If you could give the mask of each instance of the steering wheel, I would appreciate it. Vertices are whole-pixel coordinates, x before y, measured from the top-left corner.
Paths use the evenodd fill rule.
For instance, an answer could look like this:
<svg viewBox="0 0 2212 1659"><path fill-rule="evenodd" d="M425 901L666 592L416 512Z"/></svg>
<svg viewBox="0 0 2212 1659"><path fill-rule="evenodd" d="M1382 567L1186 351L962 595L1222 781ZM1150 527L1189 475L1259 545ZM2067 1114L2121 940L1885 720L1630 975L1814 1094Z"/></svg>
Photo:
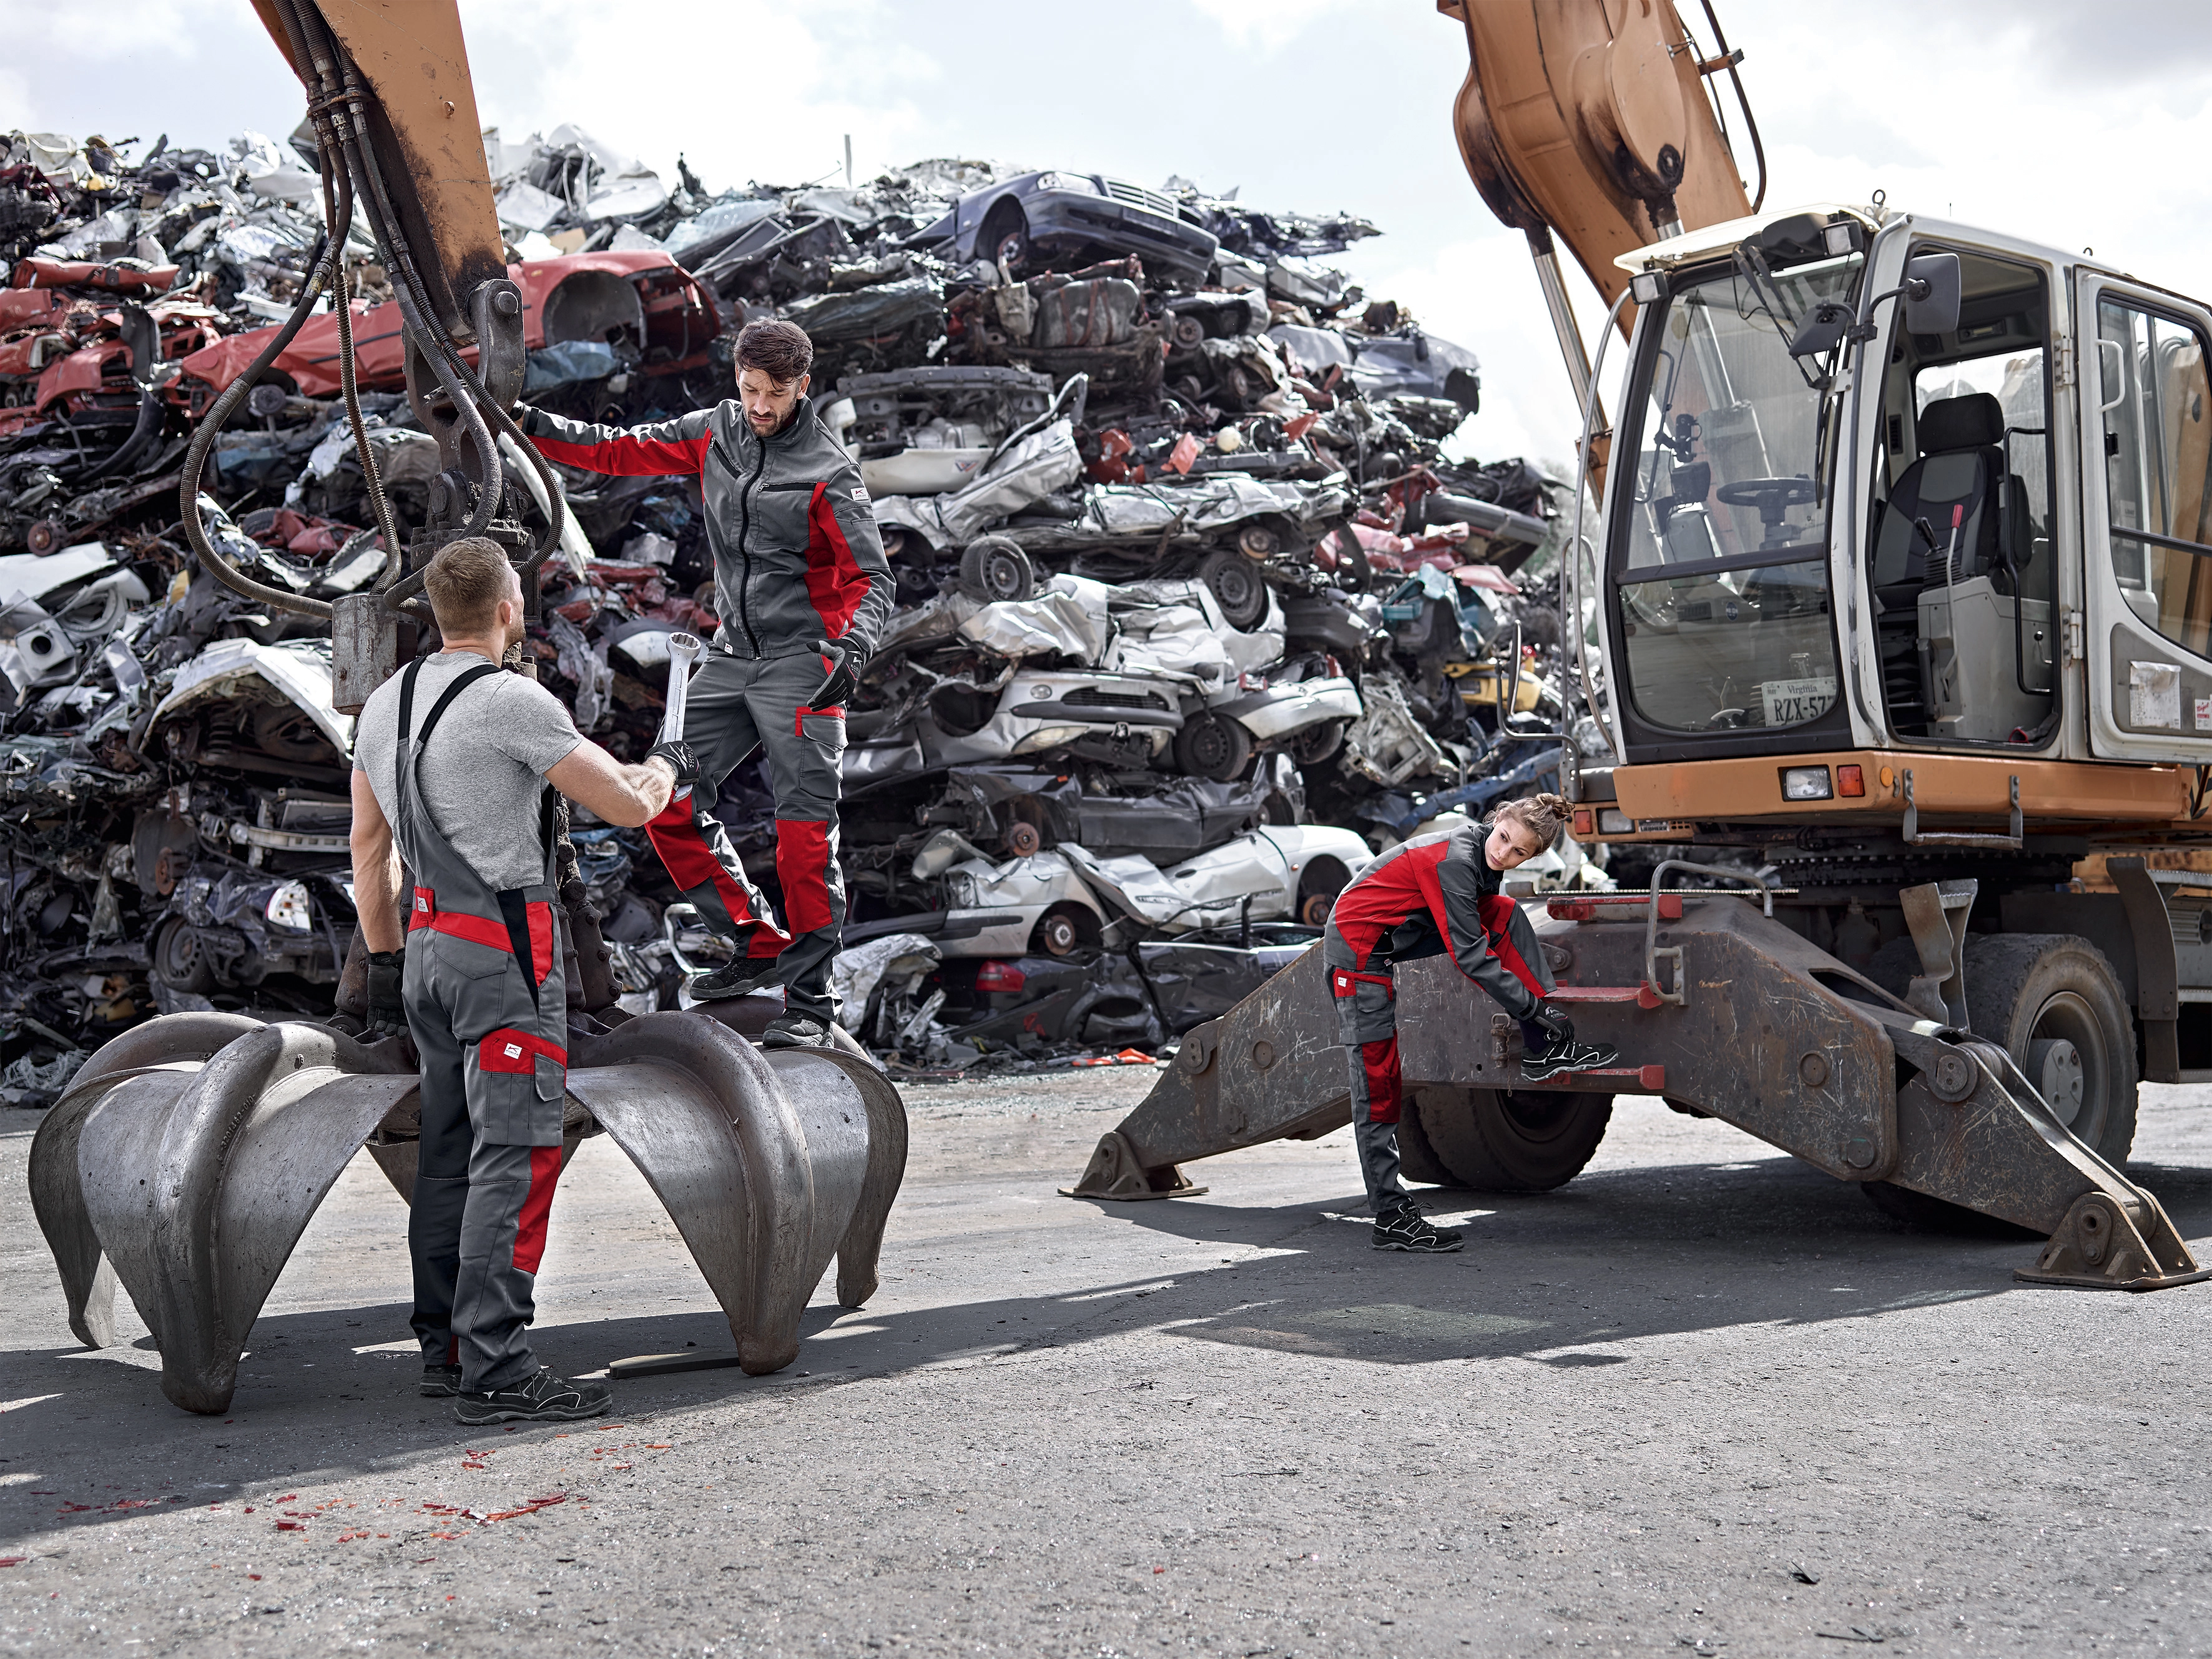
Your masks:
<svg viewBox="0 0 2212 1659"><path fill-rule="evenodd" d="M1763 524L1771 530L1784 524L1788 507L1808 504L1817 498L1816 488L1810 479L1802 477L1755 477L1726 482L1716 490L1717 498L1726 505L1756 507Z"/></svg>

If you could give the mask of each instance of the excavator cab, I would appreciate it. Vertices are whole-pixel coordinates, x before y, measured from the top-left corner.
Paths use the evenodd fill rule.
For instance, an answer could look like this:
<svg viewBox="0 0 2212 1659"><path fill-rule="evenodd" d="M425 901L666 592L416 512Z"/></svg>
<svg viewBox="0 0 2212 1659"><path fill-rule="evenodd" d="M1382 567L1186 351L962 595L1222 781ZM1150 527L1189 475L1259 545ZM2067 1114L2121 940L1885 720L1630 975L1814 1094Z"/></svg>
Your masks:
<svg viewBox="0 0 2212 1659"><path fill-rule="evenodd" d="M1677 256L1668 242L1644 251L1672 264L1647 276L1616 453L1633 460L1608 480L1603 605L1621 746L1631 764L1881 744L2048 750L2059 729L2049 343L2052 322L2049 264L1937 237L1883 238L1873 218L1814 209L1756 227L1716 227ZM1878 303L1869 288L1869 243L1887 240L1885 265L1940 260L1960 278L1955 313L1931 316ZM1857 699L1845 697L1842 663L1879 664Z"/></svg>

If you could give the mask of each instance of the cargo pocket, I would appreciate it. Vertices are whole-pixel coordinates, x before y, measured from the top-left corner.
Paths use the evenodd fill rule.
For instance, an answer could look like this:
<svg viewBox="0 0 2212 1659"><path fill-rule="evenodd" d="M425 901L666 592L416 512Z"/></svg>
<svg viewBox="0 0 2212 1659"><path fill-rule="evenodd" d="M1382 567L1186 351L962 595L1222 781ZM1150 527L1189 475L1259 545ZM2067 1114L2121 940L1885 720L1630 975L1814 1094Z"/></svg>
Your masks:
<svg viewBox="0 0 2212 1659"><path fill-rule="evenodd" d="M482 1139L490 1145L545 1146L560 1143L565 1073L565 1051L545 1040L514 1028L499 1028L482 1038L468 1050L468 1094L472 1121Z"/></svg>

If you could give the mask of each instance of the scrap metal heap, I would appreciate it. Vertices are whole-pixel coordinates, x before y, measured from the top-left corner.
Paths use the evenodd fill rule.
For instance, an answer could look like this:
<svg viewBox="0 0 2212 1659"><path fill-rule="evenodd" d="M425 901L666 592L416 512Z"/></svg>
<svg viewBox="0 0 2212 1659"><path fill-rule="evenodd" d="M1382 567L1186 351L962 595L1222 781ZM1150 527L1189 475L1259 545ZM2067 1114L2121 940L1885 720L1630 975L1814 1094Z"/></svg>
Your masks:
<svg viewBox="0 0 2212 1659"><path fill-rule="evenodd" d="M853 186L707 191L680 161L677 187L574 126L519 143L484 135L529 349L526 399L584 419L641 422L727 396L735 330L755 317L787 316L815 339L817 408L860 460L897 576L899 606L850 714L842 850L853 916L837 976L853 1030L896 1065L1054 1064L1085 1049L1150 1048L1228 1009L1310 941L1334 893L1382 847L1556 779L1554 484L1518 459L1478 466L1443 453L1480 398L1477 361L1320 262L1376 230L1359 219L1263 213L1176 179L1157 191L1104 177L933 160ZM173 514L191 434L295 305L321 228L312 134L280 144L249 133L220 152L11 134L0 167L0 1096L43 1103L103 1041L157 1012L206 1010L330 1018L354 927L347 854L349 720L333 707L329 625L240 599L201 569ZM674 632L712 633L714 592L697 498L689 482L558 471L569 509L529 648L585 732L633 760L654 740ZM325 308L301 328L211 452L201 525L247 576L325 601L369 590L385 555L338 386L338 315ZM574 836L626 1008L678 1007L684 969L713 957L639 832L586 823ZM436 441L410 414L392 286L360 228L344 248L361 404L397 530L443 518ZM775 896L771 796L751 766L730 779L720 808L756 879ZM539 471L510 453L507 514L525 527L548 522ZM1543 885L1607 885L1571 843Z"/></svg>

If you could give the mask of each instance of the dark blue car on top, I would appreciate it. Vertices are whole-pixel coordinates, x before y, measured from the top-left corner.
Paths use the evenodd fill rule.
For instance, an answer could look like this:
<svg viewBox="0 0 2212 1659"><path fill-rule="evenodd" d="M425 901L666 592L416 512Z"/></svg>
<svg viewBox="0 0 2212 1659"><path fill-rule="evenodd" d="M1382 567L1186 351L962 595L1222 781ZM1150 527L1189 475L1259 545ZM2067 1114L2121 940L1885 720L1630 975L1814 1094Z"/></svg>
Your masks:
<svg viewBox="0 0 2212 1659"><path fill-rule="evenodd" d="M1218 245L1214 234L1183 218L1173 199L1123 179L1054 170L1019 174L963 196L946 216L913 235L911 244L958 260L1004 260L1015 270L1029 265L1138 254L1151 276L1194 283L1206 279Z"/></svg>

